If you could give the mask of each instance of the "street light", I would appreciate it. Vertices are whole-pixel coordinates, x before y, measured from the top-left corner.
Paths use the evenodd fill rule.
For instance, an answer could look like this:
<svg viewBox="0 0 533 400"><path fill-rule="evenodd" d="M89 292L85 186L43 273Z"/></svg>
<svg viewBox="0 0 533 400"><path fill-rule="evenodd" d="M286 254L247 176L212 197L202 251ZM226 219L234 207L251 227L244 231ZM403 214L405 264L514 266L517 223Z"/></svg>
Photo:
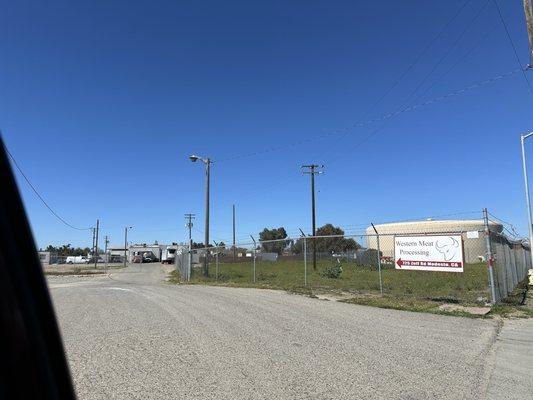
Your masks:
<svg viewBox="0 0 533 400"><path fill-rule="evenodd" d="M530 252L531 264L533 267L533 230L532 219L531 204L529 190L527 170L524 142L527 138L533 135L533 131L529 133L521 136L521 144L522 158L525 188L526 201L528 214L528 224L529 240Z"/></svg>
<svg viewBox="0 0 533 400"><path fill-rule="evenodd" d="M210 187L210 168L211 160L208 158L203 158L192 154L189 158L193 163L199 160L205 164L205 169L206 179L205 188L206 186L205 193L205 238L204 242L205 250L204 270L204 274L207 278L209 275L209 252L208 248L209 240L209 209Z"/></svg>
<svg viewBox="0 0 533 400"><path fill-rule="evenodd" d="M123 266L126 267L127 253L127 239L128 229L132 229L133 227L131 226L129 227L125 227L125 234L124 251L124 255Z"/></svg>

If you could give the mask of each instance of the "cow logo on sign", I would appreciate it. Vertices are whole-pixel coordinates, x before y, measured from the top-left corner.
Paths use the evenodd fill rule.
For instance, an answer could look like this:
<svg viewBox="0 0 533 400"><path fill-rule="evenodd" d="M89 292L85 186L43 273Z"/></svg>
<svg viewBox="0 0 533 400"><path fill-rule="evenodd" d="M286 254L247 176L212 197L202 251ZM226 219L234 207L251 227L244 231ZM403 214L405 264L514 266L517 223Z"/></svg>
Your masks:
<svg viewBox="0 0 533 400"><path fill-rule="evenodd" d="M459 250L459 242L455 238L451 237L445 237L447 238L442 238L438 240L435 244L435 248L436 248L438 252L442 253L445 261L453 260L455 256Z"/></svg>

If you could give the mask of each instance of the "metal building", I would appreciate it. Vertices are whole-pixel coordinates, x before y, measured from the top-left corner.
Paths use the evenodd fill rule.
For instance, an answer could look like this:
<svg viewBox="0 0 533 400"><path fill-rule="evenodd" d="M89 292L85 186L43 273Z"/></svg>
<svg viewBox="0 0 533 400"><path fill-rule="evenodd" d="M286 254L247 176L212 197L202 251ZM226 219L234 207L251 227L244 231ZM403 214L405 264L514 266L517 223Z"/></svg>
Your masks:
<svg viewBox="0 0 533 400"><path fill-rule="evenodd" d="M394 235L408 235L458 233L462 233L464 248L465 262L472 263L484 261L486 256L486 250L484 232L484 221L481 219L477 220L428 220L409 222L400 222L374 225L380 236L380 247L383 257L394 257ZM377 238L371 226L365 229L368 236L368 248L377 249ZM490 221L489 225L492 232L500 233L504 230L501 224Z"/></svg>

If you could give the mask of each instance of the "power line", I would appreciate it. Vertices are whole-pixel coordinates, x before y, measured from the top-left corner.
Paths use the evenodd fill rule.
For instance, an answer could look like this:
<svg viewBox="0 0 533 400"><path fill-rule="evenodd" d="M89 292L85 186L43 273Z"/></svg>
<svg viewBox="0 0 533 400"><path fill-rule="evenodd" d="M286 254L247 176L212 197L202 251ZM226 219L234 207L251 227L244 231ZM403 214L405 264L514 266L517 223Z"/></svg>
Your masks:
<svg viewBox="0 0 533 400"><path fill-rule="evenodd" d="M393 83L366 111L361 114L361 118L366 115L380 103L383 99L387 97L405 77L418 63L434 44L457 18L471 1L472 0L466 0L453 16L446 23L441 29L408 66ZM324 137L342 133L345 132L339 140L340 140L348 134L347 129L340 129L315 137L308 138L283 145L275 146L262 150L241 155L232 156L216 161L228 161L236 159L250 157L271 152L277 151L296 146L311 142ZM472 22L475 21L481 12L486 6L489 0L486 3L481 9L475 17L470 22L467 28L461 34L456 42L459 40L470 27ZM446 57L447 53L440 61L439 61L435 67L439 65L442 60ZM418 90L418 86L415 90L409 97ZM428 76L427 75L421 83L423 83ZM452 44L453 49L456 43Z"/></svg>
<svg viewBox="0 0 533 400"><path fill-rule="evenodd" d="M392 86L379 97L377 101L372 104L362 115L365 115L377 106L405 77L416 65L429 50L433 45L442 35L461 13L466 6L472 1L470 0L466 0L456 13L452 17L433 38L417 56L414 60L402 73Z"/></svg>
<svg viewBox="0 0 533 400"><path fill-rule="evenodd" d="M64 224L69 227L76 230L91 230L93 227L84 228L80 228L75 226L71 224L58 214L46 201L43 197L37 190L26 175L24 173L13 156L5 146L6 152L9 156L17 169L23 177L33 191L50 212L59 220Z"/></svg>
<svg viewBox="0 0 533 400"><path fill-rule="evenodd" d="M471 0L467 0L452 17L433 38L416 58L401 75L399 79L393 84L391 88L382 95L377 102L372 105L363 115L365 115L386 97L412 69L437 41L442 35L461 13L466 6L471 2ZM452 48L450 48L443 58L439 61L432 71L425 77L408 97L408 99L414 94L425 81L428 77L446 56ZM338 143L342 140L350 133L347 129L335 142L334 144ZM408 103L407 99L399 108L400 109L404 107ZM468 27L470 27L472 22L479 16L479 12L469 24ZM386 124L385 124L377 130L381 130ZM321 155L323 156L330 151L327 151ZM466 30L458 37L460 38L466 31ZM487 0L486 6L489 0ZM455 46L455 42L452 47Z"/></svg>
<svg viewBox="0 0 533 400"><path fill-rule="evenodd" d="M444 95L439 96L418 104L404 108L369 121L367 123L390 120L390 119L406 112L415 110L451 97L457 96L480 87L494 82L515 74L522 70L520 68L507 73L498 75L477 83ZM350 148L351 152L366 142L373 137L376 136L385 125L376 129L360 141ZM340 158L327 161L330 164L340 160Z"/></svg>
<svg viewBox="0 0 533 400"><path fill-rule="evenodd" d="M330 136L335 133L346 130L364 127L378 122L389 120L406 112L412 111L442 101L451 97L458 96L470 91L493 83L511 76L523 70L520 68L504 73L500 74L449 93L435 97L420 103L400 109L366 121L361 123L356 123L351 126L336 130L336 131L309 138L304 141L309 142ZM252 198L258 194L280 186L297 179L298 175L287 177L281 181L276 182L275 184L255 192L248 192L243 196L246 198ZM247 153L221 160L221 161L234 160L232 159L251 157L272 151L281 150L287 147L279 146L278 147L251 153ZM365 143L380 132L386 124L385 124L370 133L350 148L350 152L354 150ZM336 158L328 161L328 165L334 163L340 160L340 158ZM293 142L287 146L292 147L302 142ZM217 205L224 204L225 203L223 202Z"/></svg>
<svg viewBox="0 0 533 400"><path fill-rule="evenodd" d="M412 97L416 94L426 81L436 70L456 46L466 33L470 29L489 3L489 0L487 0L469 22L466 27L455 40L446 50L438 61L411 92L401 106L397 110L397 115L391 115L391 119L404 112L402 110L408 111L409 107L405 108L409 103ZM388 125L390 119L381 126L377 128L351 149L353 150L363 144L371 138L378 134L380 131ZM421 96L417 97L414 101L415 102L424 95L425 91ZM346 136L348 133L347 131L337 142ZM331 163L339 160L337 159L328 162ZM453 17L455 18L460 12L462 9ZM433 86L432 84L429 88Z"/></svg>
<svg viewBox="0 0 533 400"><path fill-rule="evenodd" d="M418 102L426 94L433 88L437 85L437 83L445 77L453 70L462 62L472 54L477 47L485 40L488 35L494 31L495 27L494 25L491 30L487 32L478 39L474 44L474 45L469 48L453 65L442 74L427 88L420 94L416 98L413 102Z"/></svg>
<svg viewBox="0 0 533 400"><path fill-rule="evenodd" d="M401 114L441 101L445 99L465 93L472 90L492 83L515 74L524 70L521 68L500 74L460 89L443 95L438 96L426 101L410 106L367 120L363 122L355 123L350 126L305 139L300 141L296 141L288 144L269 148L259 151L241 154L230 157L224 159L216 160L216 162L220 162L244 158L248 158L267 153L282 150L302 144L325 138L349 130L356 128L364 127L368 125L389 119Z"/></svg>
<svg viewBox="0 0 533 400"><path fill-rule="evenodd" d="M448 56L451 52L462 39L463 37L473 25L473 23L477 20L489 3L489 0L487 0L469 22L465 28L443 54L442 56L432 68L424 77L413 91L410 93L404 104L405 106L410 100L418 91L424 84L427 80L436 70L440 65Z"/></svg>
<svg viewBox="0 0 533 400"><path fill-rule="evenodd" d="M533 88L526 75L525 70L522 65L518 52L514 43L511 36L506 23L501 12L501 10L497 1L493 0L493 2L498 12L500 20L505 30L507 37L512 48L518 64L528 87L530 92L533 96Z"/></svg>

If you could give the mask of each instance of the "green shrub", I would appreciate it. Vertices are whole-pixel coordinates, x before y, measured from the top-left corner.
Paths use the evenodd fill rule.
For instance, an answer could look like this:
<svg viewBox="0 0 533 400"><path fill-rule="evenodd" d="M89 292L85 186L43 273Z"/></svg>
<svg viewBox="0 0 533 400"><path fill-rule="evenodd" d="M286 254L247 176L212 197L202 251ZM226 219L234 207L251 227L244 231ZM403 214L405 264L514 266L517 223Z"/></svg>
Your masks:
<svg viewBox="0 0 533 400"><path fill-rule="evenodd" d="M334 279L338 279L343 271L342 266L343 265L338 264L328 267L321 272L321 275L326 278Z"/></svg>

